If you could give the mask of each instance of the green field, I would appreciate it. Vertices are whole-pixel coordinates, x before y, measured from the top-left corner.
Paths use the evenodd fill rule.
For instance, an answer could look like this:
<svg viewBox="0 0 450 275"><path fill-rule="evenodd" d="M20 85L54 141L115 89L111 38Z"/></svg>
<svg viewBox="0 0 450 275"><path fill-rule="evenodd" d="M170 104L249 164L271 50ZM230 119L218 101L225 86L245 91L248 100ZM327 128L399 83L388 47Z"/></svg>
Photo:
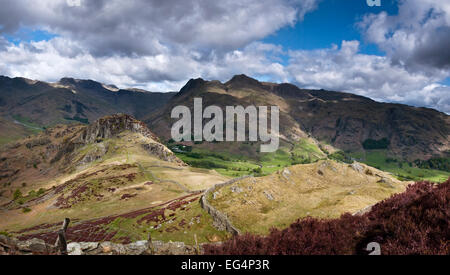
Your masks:
<svg viewBox="0 0 450 275"><path fill-rule="evenodd" d="M252 158L244 154L240 155L223 152L215 152L190 146L187 151L175 152L178 157L191 166L200 168L213 169L223 175L231 177L237 177L247 175L263 176L268 175L285 167L300 164L312 163L322 159L326 159L326 155L315 145L306 140L302 140L290 146L290 148L285 145L273 153L259 153L258 159ZM442 182L446 180L450 177L450 171L418 168L414 163L390 157L387 150L366 150L365 152L349 153L339 152L329 155L329 158L339 161L350 163L354 160L364 163L368 165L393 174L396 178L406 181L417 181L426 180L436 182ZM169 148L173 149L178 144L168 144Z"/></svg>
<svg viewBox="0 0 450 275"><path fill-rule="evenodd" d="M252 174L256 176L261 176L268 175L282 168L298 164L302 164L316 162L317 160L326 158L326 155L315 145L306 140L302 140L294 144L282 147L274 153L259 153L257 158L252 158L246 154L241 155L224 152L211 152L211 151L194 147L184 148L176 144L168 144L167 146L174 151L176 155L186 163L194 167L202 168L213 169L225 176L236 177ZM245 147L244 142L241 147ZM174 146L180 149L178 151Z"/></svg>
<svg viewBox="0 0 450 275"><path fill-rule="evenodd" d="M249 159L245 157L241 156L232 155L228 153L213 153L205 150L199 149L194 149L190 152L176 153L175 154L186 163L194 167L200 168L213 169L223 175L231 177L237 177L250 174L259 172L259 167L256 162Z"/></svg>
<svg viewBox="0 0 450 275"><path fill-rule="evenodd" d="M413 163L398 159L389 157L386 150L369 150L365 152L355 153L348 154L357 161L362 162L378 169L392 173L394 176L401 180L408 180L417 181L426 180L434 182L442 182L446 180L450 177L450 171L445 171L429 169L424 169L416 167Z"/></svg>

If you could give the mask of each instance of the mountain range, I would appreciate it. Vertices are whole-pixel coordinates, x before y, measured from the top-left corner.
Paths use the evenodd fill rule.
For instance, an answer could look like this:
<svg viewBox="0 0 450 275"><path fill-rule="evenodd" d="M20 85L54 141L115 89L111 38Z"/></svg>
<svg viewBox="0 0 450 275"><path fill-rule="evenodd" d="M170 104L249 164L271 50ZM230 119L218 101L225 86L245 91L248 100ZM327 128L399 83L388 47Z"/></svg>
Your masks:
<svg viewBox="0 0 450 275"><path fill-rule="evenodd" d="M79 80L65 77L55 84L21 78L0 77L0 125L1 129L0 140L5 143L56 124L89 123L103 116L119 113L130 114L143 121L159 136L166 140L170 139L170 127L175 122L170 116L172 108L179 105L193 106L193 98L202 96L204 106L215 105L221 107L239 105L271 106L276 105L280 107L280 132L282 140L290 144L301 139L309 138L326 150L328 146L347 152L355 152L371 149L370 145L386 149L394 156L409 160L424 159L435 157L448 157L450 148L450 116L432 109L414 107L398 104L376 102L368 98L347 93L321 90L307 90L288 83L278 84L258 81L245 75L237 75L225 83L200 79L192 79L177 93L157 93L134 89L119 89L113 85L107 85L91 80ZM216 145L219 151L221 146Z"/></svg>
<svg viewBox="0 0 450 275"><path fill-rule="evenodd" d="M103 116L118 113L126 113L140 118L165 103L175 93L153 93L136 89L119 89L112 85L106 85L90 80L79 80L71 78L64 78L56 83L50 83L22 78L16 78L0 77L0 125L1 129L0 140L7 142L12 140L40 130L45 127L50 127L58 124L85 123L92 122ZM15 129L8 129L15 125Z"/></svg>
<svg viewBox="0 0 450 275"><path fill-rule="evenodd" d="M218 81L206 81L202 79L192 79L163 107L149 114L144 120L150 127L162 137L169 138L170 132L170 127L174 121L170 119L170 112L176 105L185 105L193 107L193 98L202 97L204 106L213 105L222 106L244 105L269 106L276 105L280 107L280 133L283 140L291 143L303 138L312 138L323 146L330 145L340 150L354 152L370 148L371 143L383 149L388 149L392 155L408 160L425 159L438 156L448 156L450 147L450 116L432 109L414 107L398 104L376 102L368 98L347 93L321 90L311 90L301 89L294 85L285 83L279 84L260 82L244 75L237 75L224 84Z"/></svg>

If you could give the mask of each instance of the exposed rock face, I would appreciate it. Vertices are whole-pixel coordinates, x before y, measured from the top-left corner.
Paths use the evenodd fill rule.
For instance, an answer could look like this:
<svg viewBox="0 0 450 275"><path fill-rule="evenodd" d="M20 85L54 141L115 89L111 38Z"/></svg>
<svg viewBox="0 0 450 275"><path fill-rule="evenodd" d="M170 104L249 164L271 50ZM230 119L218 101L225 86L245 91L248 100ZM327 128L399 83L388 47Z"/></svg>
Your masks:
<svg viewBox="0 0 450 275"><path fill-rule="evenodd" d="M354 162L356 163L351 164L351 168L356 171L360 173L362 173L364 169L364 168L361 164Z"/></svg>
<svg viewBox="0 0 450 275"><path fill-rule="evenodd" d="M274 199L273 195L268 191L266 190L263 192L267 199L271 201L275 200Z"/></svg>
<svg viewBox="0 0 450 275"><path fill-rule="evenodd" d="M369 206L368 206L354 213L353 216L362 216L367 213L368 213L372 210L373 206L373 205Z"/></svg>
<svg viewBox="0 0 450 275"><path fill-rule="evenodd" d="M93 162L97 160L102 158L108 151L108 148L103 143L99 143L94 150L90 151L79 161L78 165L81 165Z"/></svg>
<svg viewBox="0 0 450 275"><path fill-rule="evenodd" d="M148 144L143 144L141 145L143 149L153 155L157 156L161 159L165 161L171 162L178 163L182 165L185 165L183 161L182 161L171 152L168 148L161 144L157 143L152 143Z"/></svg>
<svg viewBox="0 0 450 275"><path fill-rule="evenodd" d="M78 243L69 243L67 246L67 250L69 255L82 255L83 252L80 244Z"/></svg>
<svg viewBox="0 0 450 275"><path fill-rule="evenodd" d="M145 124L137 120L133 117L129 115L123 114L118 114L116 115L108 116L100 119L95 122L84 129L80 136L81 141L85 143L92 143L99 139L111 138L116 136L120 133L124 131L128 130L132 132L139 133L147 137L157 140L157 138L145 125Z"/></svg>
<svg viewBox="0 0 450 275"><path fill-rule="evenodd" d="M33 147L46 145L51 143L50 139L48 138L43 137L41 138L37 138L32 140L26 144L26 146L28 149L32 149Z"/></svg>

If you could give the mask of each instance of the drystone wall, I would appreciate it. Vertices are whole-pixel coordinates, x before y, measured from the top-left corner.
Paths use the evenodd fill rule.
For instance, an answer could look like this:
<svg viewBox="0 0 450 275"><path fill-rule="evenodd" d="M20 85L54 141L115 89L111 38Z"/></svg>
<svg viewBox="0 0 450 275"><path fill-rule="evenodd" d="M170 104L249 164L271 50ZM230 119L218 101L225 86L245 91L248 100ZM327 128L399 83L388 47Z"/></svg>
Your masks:
<svg viewBox="0 0 450 275"><path fill-rule="evenodd" d="M251 176L244 176L242 177L233 179L229 181L223 183L217 184L210 188L206 190L205 194L201 198L201 204L202 208L208 212L212 216L214 223L215 227L220 230L225 230L229 232L234 235L237 235L241 233L240 230L235 227L228 218L227 215L221 212L215 208L207 201L207 197L214 192L220 188L233 184L243 179L253 177Z"/></svg>

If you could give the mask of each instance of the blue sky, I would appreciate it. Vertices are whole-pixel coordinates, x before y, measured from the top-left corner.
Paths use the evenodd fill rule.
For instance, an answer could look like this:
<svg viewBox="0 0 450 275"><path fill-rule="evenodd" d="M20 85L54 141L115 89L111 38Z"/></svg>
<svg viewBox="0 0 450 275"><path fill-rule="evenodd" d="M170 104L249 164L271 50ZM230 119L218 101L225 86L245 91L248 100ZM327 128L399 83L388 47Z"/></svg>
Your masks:
<svg viewBox="0 0 450 275"><path fill-rule="evenodd" d="M381 7L368 7L366 0L225 0L218 1L202 0L169 1L151 0L124 1L120 0L97 1L81 0L80 6L68 5L66 0L0 0L0 75L17 76L54 82L65 76L86 79L91 79L121 87L135 87L155 91L177 91L191 78L226 81L234 75L243 73L261 80L292 83L304 88L316 88L355 93L381 101L429 107L450 113L450 4L441 0L381 0Z"/></svg>
<svg viewBox="0 0 450 275"><path fill-rule="evenodd" d="M16 45L18 45L21 43L27 43L32 41L36 42L43 41L48 41L58 36L45 30L37 29L33 29L25 27L23 27L16 31L15 33L11 34L6 34L5 37L8 41Z"/></svg>
<svg viewBox="0 0 450 275"><path fill-rule="evenodd" d="M392 15L398 13L397 0L384 0L381 7L374 6L370 8L364 0L325 0L320 2L316 10L310 13L306 14L304 20L292 26L287 26L262 40L265 42L283 45L286 49L295 50L301 49L308 50L320 48L328 48L333 44L339 45L342 40L357 40L361 41L361 52L369 54L384 54L373 44L364 42L358 29L355 23L360 21L365 14L385 12Z"/></svg>

